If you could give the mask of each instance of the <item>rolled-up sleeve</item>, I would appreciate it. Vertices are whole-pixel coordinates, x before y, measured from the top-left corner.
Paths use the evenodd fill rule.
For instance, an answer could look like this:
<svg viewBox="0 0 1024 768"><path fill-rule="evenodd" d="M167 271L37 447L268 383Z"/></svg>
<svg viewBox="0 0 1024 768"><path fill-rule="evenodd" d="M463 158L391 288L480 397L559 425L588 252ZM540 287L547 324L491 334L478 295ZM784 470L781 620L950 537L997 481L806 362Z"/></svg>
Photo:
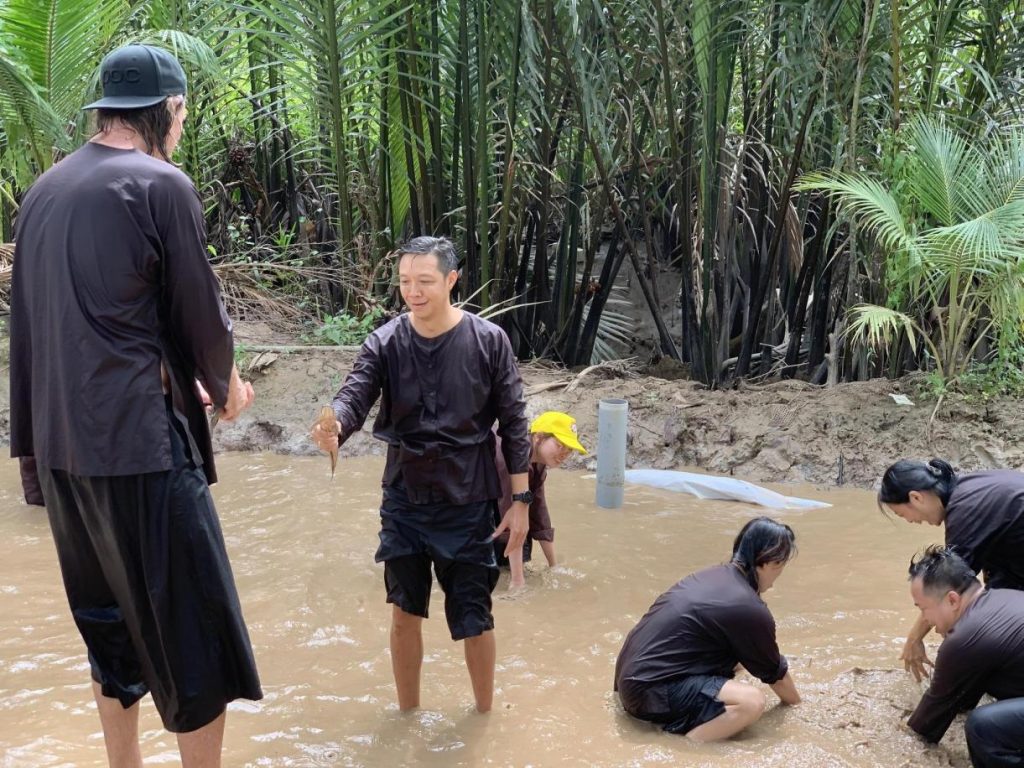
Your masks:
<svg viewBox="0 0 1024 768"><path fill-rule="evenodd" d="M502 449L508 470L511 475L526 473L529 467L530 443L521 375L507 336L499 329L491 356L493 373L492 396L498 419L498 434L502 442Z"/></svg>
<svg viewBox="0 0 1024 768"><path fill-rule="evenodd" d="M372 407L380 395L383 379L380 341L376 334L371 334L363 344L350 372L334 397L332 405L336 415L342 426L339 436L339 445L343 443L353 434L361 429Z"/></svg>
<svg viewBox="0 0 1024 768"><path fill-rule="evenodd" d="M218 282L207 257L205 228L199 195L191 182L183 174L170 177L169 183L153 186L155 197L154 214L163 247L163 290L169 328L172 338L187 361L196 367L193 374L201 378L215 406L223 407L227 401L234 352L231 322L224 307Z"/></svg>

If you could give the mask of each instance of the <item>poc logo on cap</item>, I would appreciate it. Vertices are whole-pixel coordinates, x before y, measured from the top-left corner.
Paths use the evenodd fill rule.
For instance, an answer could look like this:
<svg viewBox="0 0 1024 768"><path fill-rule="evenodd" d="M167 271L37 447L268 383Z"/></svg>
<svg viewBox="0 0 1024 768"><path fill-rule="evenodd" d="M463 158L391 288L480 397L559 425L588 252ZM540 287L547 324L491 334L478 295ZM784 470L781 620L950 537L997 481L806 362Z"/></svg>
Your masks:
<svg viewBox="0 0 1024 768"><path fill-rule="evenodd" d="M105 72L102 79L104 86L108 83L138 83L141 79L141 75L139 69L135 68L129 68L122 70L117 70Z"/></svg>

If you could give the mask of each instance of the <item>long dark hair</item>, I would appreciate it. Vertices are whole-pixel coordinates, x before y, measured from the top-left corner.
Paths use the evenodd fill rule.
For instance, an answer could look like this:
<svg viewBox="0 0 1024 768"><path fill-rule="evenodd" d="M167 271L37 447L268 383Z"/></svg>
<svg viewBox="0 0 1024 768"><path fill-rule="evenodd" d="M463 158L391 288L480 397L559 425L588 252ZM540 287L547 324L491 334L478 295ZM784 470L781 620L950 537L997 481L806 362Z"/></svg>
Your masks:
<svg viewBox="0 0 1024 768"><path fill-rule="evenodd" d="M942 459L934 458L928 462L901 460L891 465L884 473L877 499L879 508L884 510L884 504L903 504L908 502L910 491L930 491L936 493L945 508L957 483L958 478L952 466Z"/></svg>
<svg viewBox="0 0 1024 768"><path fill-rule="evenodd" d="M98 132L104 132L114 128L119 121L135 130L144 142L148 154L154 154L165 161L171 163L166 147L166 143L175 116L166 99L152 106L136 109L105 109L101 108L96 110L96 124ZM179 104L178 109L183 108L183 104Z"/></svg>
<svg viewBox="0 0 1024 768"><path fill-rule="evenodd" d="M762 515L747 522L740 531L734 542L731 563L740 568L755 591L759 591L756 568L767 563L785 563L797 554L795 534L791 527Z"/></svg>

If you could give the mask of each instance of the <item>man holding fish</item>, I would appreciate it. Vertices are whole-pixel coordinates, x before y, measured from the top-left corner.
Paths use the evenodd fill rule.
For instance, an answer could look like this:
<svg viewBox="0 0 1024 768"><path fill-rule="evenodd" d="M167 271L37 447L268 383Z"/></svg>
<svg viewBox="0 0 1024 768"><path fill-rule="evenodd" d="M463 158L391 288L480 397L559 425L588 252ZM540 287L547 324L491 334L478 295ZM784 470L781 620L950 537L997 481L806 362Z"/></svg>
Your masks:
<svg viewBox="0 0 1024 768"><path fill-rule="evenodd" d="M417 237L397 249L400 293L409 310L372 333L365 341L351 371L333 400L332 413L323 413L313 428L313 441L332 456L332 471L338 447L362 426L375 401L382 399L373 434L388 444L387 461L382 480L381 531L376 560L385 563L386 600L393 605L390 644L399 708L406 711L420 705L420 673L423 657L422 620L428 616L432 566L445 595L445 613L453 640L465 640L464 650L478 712L488 712L492 705L496 651L491 596L499 575L491 539L505 531L510 532L506 553L522 547L528 528L528 467L530 447L521 378L510 343L500 327L451 305L451 291L458 277L456 253L446 238ZM495 438L491 428L496 422L510 476L512 504L495 530L492 516L501 488L494 460Z"/></svg>

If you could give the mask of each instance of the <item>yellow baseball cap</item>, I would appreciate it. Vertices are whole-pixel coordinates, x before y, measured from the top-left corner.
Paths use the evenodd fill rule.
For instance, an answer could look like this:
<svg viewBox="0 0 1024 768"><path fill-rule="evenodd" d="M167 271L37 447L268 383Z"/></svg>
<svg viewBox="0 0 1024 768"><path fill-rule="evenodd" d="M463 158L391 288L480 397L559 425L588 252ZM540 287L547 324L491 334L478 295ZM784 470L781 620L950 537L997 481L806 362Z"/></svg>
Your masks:
<svg viewBox="0 0 1024 768"><path fill-rule="evenodd" d="M547 411L538 416L530 425L530 433L545 433L553 435L557 440L567 447L583 454L587 453L586 449L582 446L577 437L577 431L576 420L567 414L554 411Z"/></svg>

